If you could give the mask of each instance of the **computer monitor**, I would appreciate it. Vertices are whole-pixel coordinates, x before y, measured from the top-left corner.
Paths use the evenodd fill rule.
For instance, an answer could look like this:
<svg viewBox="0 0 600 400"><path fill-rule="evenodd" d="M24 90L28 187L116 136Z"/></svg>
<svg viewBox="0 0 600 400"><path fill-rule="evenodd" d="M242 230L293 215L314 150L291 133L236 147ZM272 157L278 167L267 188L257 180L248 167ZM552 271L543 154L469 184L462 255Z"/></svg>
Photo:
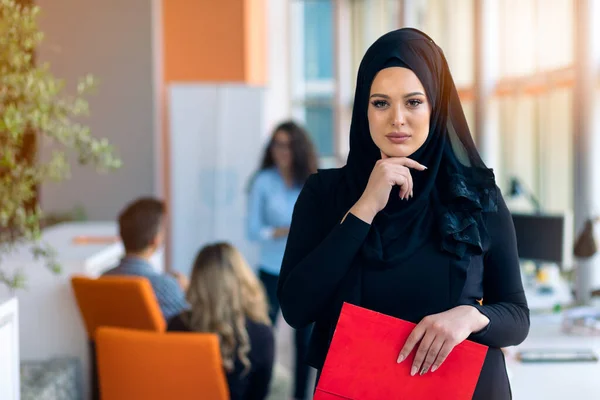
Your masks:
<svg viewBox="0 0 600 400"><path fill-rule="evenodd" d="M572 213L568 212L554 214L544 213L512 213L516 234L519 259L531 261L538 263L552 263L557 264L562 270L570 270L573 266L573 246L574 242L573 229L573 220Z"/></svg>

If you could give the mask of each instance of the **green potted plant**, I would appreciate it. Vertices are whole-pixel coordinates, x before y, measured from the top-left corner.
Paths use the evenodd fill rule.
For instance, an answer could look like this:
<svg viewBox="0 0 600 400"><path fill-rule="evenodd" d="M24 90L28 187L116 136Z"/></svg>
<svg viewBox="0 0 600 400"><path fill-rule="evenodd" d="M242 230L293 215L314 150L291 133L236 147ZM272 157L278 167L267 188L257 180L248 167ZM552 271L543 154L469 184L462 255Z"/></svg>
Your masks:
<svg viewBox="0 0 600 400"><path fill-rule="evenodd" d="M63 180L69 176L68 156L74 152L79 163L91 165L101 172L119 168L121 163L106 140L93 137L88 126L80 122L90 111L85 97L97 84L91 75L86 76L78 83L76 93L68 93L64 81L53 76L47 64L36 63L35 50L44 37L38 26L37 20L40 10L37 6L23 5L14 0L0 0L0 286L6 285L13 290L25 286L25 276L21 273L9 272L2 268L2 259L19 244L31 244L35 256L44 258L49 268L56 272L60 270L53 257L52 251L39 243L42 213L37 203L37 188L42 182ZM36 146L42 143L51 143L54 152L48 161L42 161L37 157Z"/></svg>
<svg viewBox="0 0 600 400"><path fill-rule="evenodd" d="M37 189L43 182L63 180L69 176L69 158L74 155L80 164L87 164L101 171L107 171L120 167L120 161L107 141L92 137L89 127L81 121L90 111L85 97L97 84L91 75L80 80L73 94L67 89L64 81L54 76L47 65L35 61L35 50L44 37L37 24L40 11L31 0L0 0L0 334L0 348L10 349L1 365L2 372L8 385L0 385L0 399L19 399L20 387L20 350L17 344L21 339L19 324L20 314L15 291L27 285L26 277L19 269L9 265L7 259L15 249L31 248L35 258L39 258L54 272L61 271L51 249L44 246L39 241L43 224L52 223L52 216L43 216L37 201ZM48 145L53 151L49 159L38 157L37 149L42 145Z"/></svg>

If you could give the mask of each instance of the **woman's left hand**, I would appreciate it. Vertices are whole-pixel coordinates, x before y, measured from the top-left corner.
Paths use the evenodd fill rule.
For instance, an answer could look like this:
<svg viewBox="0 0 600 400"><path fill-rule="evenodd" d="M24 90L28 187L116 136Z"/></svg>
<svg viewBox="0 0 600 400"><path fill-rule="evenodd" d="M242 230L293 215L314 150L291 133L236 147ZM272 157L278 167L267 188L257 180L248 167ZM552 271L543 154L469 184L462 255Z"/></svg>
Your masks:
<svg viewBox="0 0 600 400"><path fill-rule="evenodd" d="M439 368L454 347L466 339L470 334L481 330L489 324L489 319L478 311L475 307L465 305L456 307L444 312L425 317L412 331L398 357L398 364L406 359L415 346L420 342L411 371L411 377L420 371L421 376L432 367L431 372Z"/></svg>

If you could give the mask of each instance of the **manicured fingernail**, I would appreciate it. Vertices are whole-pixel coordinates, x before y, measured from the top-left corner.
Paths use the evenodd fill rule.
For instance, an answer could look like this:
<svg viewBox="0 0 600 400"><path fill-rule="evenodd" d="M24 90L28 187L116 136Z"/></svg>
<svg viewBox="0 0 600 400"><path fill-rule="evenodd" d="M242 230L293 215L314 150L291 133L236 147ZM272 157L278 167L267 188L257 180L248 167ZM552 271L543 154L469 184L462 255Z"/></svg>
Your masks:
<svg viewBox="0 0 600 400"><path fill-rule="evenodd" d="M424 167L426 171L427 169L429 168L425 166Z"/></svg>
<svg viewBox="0 0 600 400"><path fill-rule="evenodd" d="M420 373L420 375L424 375L427 371L427 368L423 367Z"/></svg>
<svg viewBox="0 0 600 400"><path fill-rule="evenodd" d="M413 366L411 370L411 376L415 376L418 371L418 368L415 366Z"/></svg>
<svg viewBox="0 0 600 400"><path fill-rule="evenodd" d="M402 363L400 362L404 361L404 356L402 355L400 355L397 360L397 363Z"/></svg>
<svg viewBox="0 0 600 400"><path fill-rule="evenodd" d="M435 365L434 365L431 370L432 373L436 371L437 370L437 366Z"/></svg>

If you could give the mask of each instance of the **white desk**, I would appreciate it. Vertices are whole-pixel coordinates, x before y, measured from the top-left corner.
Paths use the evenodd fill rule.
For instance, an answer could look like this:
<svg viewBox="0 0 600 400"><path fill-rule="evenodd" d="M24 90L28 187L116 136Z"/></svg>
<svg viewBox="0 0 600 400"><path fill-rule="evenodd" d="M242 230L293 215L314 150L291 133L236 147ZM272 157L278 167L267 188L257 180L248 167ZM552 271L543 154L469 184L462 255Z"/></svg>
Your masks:
<svg viewBox="0 0 600 400"><path fill-rule="evenodd" d="M540 294L536 288L524 287L529 309L533 311L540 310L551 310L556 305L566 306L574 303L575 300L571 292L570 285L565 281L561 279L553 286L554 290L552 294Z"/></svg>
<svg viewBox="0 0 600 400"><path fill-rule="evenodd" d="M514 400L596 400L600 399L600 363L536 363L524 364L508 357L507 362ZM556 316L532 316L530 333L525 342L516 348L508 349L512 353L519 349L565 348L576 349L593 349L600 357L600 336L592 337L566 335L560 331L561 316Z"/></svg>
<svg viewBox="0 0 600 400"><path fill-rule="evenodd" d="M74 244L73 239L78 236L117 236L117 224L111 222L61 223L42 232L42 241L52 246L57 251L57 259L62 267L62 272L57 275L49 271L41 261L34 260L28 246L18 247L15 252L2 260L2 269L9 272L22 268L27 277L27 289L14 292L19 304L19 328L20 354L22 360L43 360L54 357L69 356L79 357L82 363L83 370L84 398L89 398L89 376L88 345L84 325L79 313L70 283L71 276L77 274L95 277L118 263L124 252L121 242L106 244ZM7 288L0 285L0 297L7 292ZM162 268L161 260L153 262L158 269Z"/></svg>

